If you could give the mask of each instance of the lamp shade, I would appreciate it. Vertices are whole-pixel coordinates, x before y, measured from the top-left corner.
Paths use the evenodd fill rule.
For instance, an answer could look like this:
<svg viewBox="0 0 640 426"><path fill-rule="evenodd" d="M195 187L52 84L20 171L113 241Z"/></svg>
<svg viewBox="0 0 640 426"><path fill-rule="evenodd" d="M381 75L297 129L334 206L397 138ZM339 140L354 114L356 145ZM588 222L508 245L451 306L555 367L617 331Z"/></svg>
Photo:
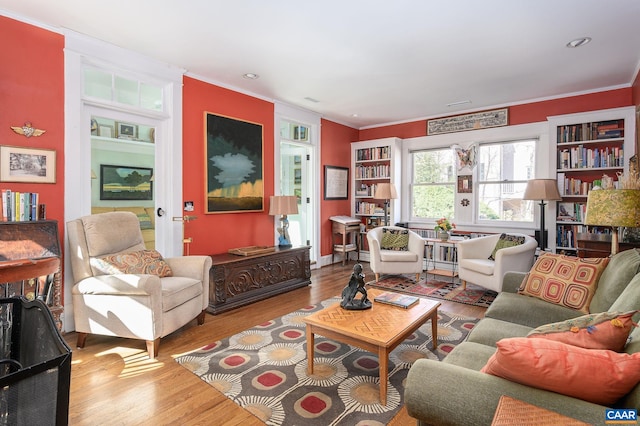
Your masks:
<svg viewBox="0 0 640 426"><path fill-rule="evenodd" d="M557 187L557 181L554 179L533 179L528 181L523 198L525 200L544 200L549 201L553 200L558 201L562 200Z"/></svg>
<svg viewBox="0 0 640 426"><path fill-rule="evenodd" d="M298 214L297 196L270 196L270 202L269 215L287 215Z"/></svg>
<svg viewBox="0 0 640 426"><path fill-rule="evenodd" d="M375 193L373 198L376 199L388 200L391 199L397 199L398 197L397 192L395 186L391 183L378 183L376 187Z"/></svg>
<svg viewBox="0 0 640 426"><path fill-rule="evenodd" d="M640 227L640 190L634 189L602 189L598 190L591 190L588 194L586 210L585 225L591 225L621 227Z"/></svg>

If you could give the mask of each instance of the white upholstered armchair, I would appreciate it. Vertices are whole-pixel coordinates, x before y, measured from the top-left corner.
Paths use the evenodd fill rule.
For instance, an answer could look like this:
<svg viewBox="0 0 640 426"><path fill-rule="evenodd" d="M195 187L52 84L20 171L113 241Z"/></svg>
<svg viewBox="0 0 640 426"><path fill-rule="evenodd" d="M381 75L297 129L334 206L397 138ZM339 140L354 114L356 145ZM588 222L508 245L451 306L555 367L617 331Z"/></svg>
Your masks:
<svg viewBox="0 0 640 426"><path fill-rule="evenodd" d="M524 237L524 243L511 247L502 248L496 251L494 256L495 260L488 259L502 235L498 234L461 241L457 244L458 266L459 277L465 287L467 282L469 282L500 293L502 286L503 274L508 271L529 272L534 262L535 251L538 244L535 239L527 235L510 233L509 236Z"/></svg>
<svg viewBox="0 0 640 426"><path fill-rule="evenodd" d="M379 280L380 274L415 274L418 282L423 269L424 259L424 250L425 242L418 234L405 228L394 226L385 226L371 229L367 234L370 256L370 266L375 275L376 282ZM408 233L408 243L406 251L392 250L384 249L383 240L383 229L390 229Z"/></svg>
<svg viewBox="0 0 640 426"><path fill-rule="evenodd" d="M145 340L150 359L157 356L160 339L197 318L198 324L203 324L209 295L209 271L212 259L208 256L185 256L162 259L156 251L146 251L137 216L130 212L111 212L82 217L67 223L67 232L70 245L69 253L75 285L72 290L74 316L78 347L83 348L88 334L98 334ZM136 273L141 267L146 273Z"/></svg>

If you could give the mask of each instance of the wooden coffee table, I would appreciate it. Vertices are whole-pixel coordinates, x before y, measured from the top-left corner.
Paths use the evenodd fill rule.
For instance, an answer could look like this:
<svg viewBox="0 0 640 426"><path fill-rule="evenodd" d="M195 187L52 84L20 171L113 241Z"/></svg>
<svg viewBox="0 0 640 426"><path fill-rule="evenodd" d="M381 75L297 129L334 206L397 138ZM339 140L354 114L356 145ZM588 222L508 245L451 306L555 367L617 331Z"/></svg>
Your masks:
<svg viewBox="0 0 640 426"><path fill-rule="evenodd" d="M359 311L343 309L338 303L305 317L308 361L308 375L313 374L314 349L314 334L319 334L331 339L356 346L373 353L378 353L379 360L380 400L382 405L386 405L388 377L388 354L430 318L432 322L433 349L437 347L437 310L441 303L420 297L419 302L408 309L374 302L371 309ZM376 289L368 289L368 298L372 300L383 291Z"/></svg>

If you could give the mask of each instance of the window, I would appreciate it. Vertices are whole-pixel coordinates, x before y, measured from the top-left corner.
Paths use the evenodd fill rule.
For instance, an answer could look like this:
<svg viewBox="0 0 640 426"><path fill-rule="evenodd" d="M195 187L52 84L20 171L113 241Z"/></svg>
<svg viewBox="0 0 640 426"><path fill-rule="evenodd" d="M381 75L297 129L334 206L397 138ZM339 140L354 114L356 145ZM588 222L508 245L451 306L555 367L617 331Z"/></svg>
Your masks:
<svg viewBox="0 0 640 426"><path fill-rule="evenodd" d="M136 80L128 79L110 72L84 66L83 71L84 93L86 96L108 101L124 105L132 106L154 111L163 111L163 90L161 86L146 83Z"/></svg>
<svg viewBox="0 0 640 426"><path fill-rule="evenodd" d="M536 140L523 140L517 141L479 145L477 166L478 188L477 200L478 204L477 215L477 220L510 221L533 221L533 202L522 200L527 181L532 178L534 169Z"/></svg>
<svg viewBox="0 0 640 426"><path fill-rule="evenodd" d="M411 197L411 219L435 219L443 217L454 218L455 198L455 174L453 149L448 148L431 150L417 151L411 153L412 166Z"/></svg>

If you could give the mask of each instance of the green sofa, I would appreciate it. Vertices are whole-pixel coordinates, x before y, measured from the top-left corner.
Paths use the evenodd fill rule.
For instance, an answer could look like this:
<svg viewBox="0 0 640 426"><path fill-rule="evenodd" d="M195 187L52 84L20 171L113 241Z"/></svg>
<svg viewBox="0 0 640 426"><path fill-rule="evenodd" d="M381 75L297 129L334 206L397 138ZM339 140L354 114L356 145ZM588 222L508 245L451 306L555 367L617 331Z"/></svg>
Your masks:
<svg viewBox="0 0 640 426"><path fill-rule="evenodd" d="M535 327L580 316L581 312L549 303L536 298L517 294L517 290L524 277L524 273L508 272L504 277L503 291L486 311L485 316L470 333L466 341L457 346L442 362L426 359L417 360L411 368L406 381L405 402L409 415L417 419L419 425L490 425L501 396L506 395L591 424L605 424L605 407L600 405L552 392L523 385L480 372L496 349L496 342L506 337L524 337ZM632 249L614 255L602 274L595 294L590 305L591 312L640 310L640 251ZM620 400L614 408L635 408L640 410L640 384ZM626 345L625 352L629 353L640 352L640 326L631 332L631 342ZM638 314L633 319L637 322L640 317Z"/></svg>

